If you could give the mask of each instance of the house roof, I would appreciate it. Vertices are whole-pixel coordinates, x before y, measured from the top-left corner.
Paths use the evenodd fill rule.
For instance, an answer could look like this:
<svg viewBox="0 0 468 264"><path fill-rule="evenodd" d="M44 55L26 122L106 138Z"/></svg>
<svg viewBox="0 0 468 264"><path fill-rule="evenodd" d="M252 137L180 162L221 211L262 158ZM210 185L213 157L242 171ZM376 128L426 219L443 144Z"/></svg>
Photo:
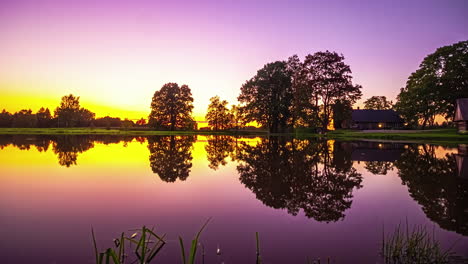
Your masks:
<svg viewBox="0 0 468 264"><path fill-rule="evenodd" d="M462 99L457 99L457 104L455 117L454 121L467 121L468 119L468 98L460 98Z"/></svg>
<svg viewBox="0 0 468 264"><path fill-rule="evenodd" d="M352 120L355 122L381 122L398 123L402 123L404 122L402 118L393 110L370 110L367 109L363 110L353 110L352 113Z"/></svg>

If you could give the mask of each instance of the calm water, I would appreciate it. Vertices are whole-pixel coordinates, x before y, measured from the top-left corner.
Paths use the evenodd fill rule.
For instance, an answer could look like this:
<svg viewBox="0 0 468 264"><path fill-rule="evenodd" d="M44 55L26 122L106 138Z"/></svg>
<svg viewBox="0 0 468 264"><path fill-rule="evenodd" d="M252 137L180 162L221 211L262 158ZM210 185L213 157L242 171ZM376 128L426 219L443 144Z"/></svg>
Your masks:
<svg viewBox="0 0 468 264"><path fill-rule="evenodd" d="M399 223L422 224L430 228L446 248L455 243L454 251L468 258L468 154L464 146L450 148L439 146L395 143L322 141L285 138L237 138L224 136L214 137L160 137L64 136L59 137L25 136L0 136L0 263L94 263L90 231L94 228L101 248L109 247L120 232L146 225L155 226L158 233L167 233L168 244L157 258L158 263L180 263L180 256L177 235L190 240L209 216L213 218L202 235L207 263L252 263L255 259L255 231L260 233L262 256L265 263L305 263L307 257L324 259L329 256L337 263L381 263L378 256L383 226L388 230L395 228ZM221 255L215 253L219 246Z"/></svg>

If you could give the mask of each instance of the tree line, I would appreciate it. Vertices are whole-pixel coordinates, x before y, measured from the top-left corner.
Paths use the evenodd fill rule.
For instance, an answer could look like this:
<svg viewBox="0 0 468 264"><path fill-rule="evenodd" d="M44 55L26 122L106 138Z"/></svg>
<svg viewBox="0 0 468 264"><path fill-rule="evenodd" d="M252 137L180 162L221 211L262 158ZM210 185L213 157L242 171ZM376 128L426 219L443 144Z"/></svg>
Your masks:
<svg viewBox="0 0 468 264"><path fill-rule="evenodd" d="M279 60L266 64L240 87L240 93L237 99L239 103L229 107L229 103L218 96L211 97L205 117L210 129L217 130L239 129L250 124L256 124L272 133L292 131L297 128L306 128L315 131L323 131L332 127L341 129L343 123L351 118L352 106L362 97L361 86L353 83L351 67L344 62L344 56L335 52L322 51L307 55L302 61L296 54L285 60ZM380 110L395 109L412 127L432 125L437 115L441 115L450 121L454 116L456 99L468 97L468 41L463 41L458 43L440 48L425 58L417 71L411 74L405 87L401 89L395 104L384 96L372 96L364 102L364 108ZM80 106L79 98L72 95L63 96L60 105L54 111L53 116L49 109L43 107L34 115L31 110L22 110L12 114L4 110L0 114L0 127L122 127L145 126L157 130L197 130L197 124L192 114L194 100L189 86L184 84L180 86L176 83L165 83L153 96L147 123L143 118L136 122L109 117L96 118L94 113Z"/></svg>
<svg viewBox="0 0 468 264"><path fill-rule="evenodd" d="M36 113L33 113L31 109L24 109L14 113L10 113L4 109L0 114L0 127L29 128L36 127L40 128L61 127L69 128L72 127L124 127L143 126L146 124L146 120L142 118L136 122L126 119L122 120L117 117L107 117L95 118L95 113L85 108L81 107L80 102L80 97L71 94L62 97L60 104L52 113L48 108L41 107Z"/></svg>

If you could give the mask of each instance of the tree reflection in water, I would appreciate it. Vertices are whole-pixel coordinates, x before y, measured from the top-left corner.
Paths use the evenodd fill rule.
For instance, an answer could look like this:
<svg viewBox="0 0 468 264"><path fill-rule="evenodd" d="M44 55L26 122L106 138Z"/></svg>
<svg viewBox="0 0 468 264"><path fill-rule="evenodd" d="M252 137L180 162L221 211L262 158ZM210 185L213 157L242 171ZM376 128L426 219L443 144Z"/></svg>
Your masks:
<svg viewBox="0 0 468 264"><path fill-rule="evenodd" d="M227 163L226 157L231 156L233 159L232 155L235 151L236 143L236 138L232 136L207 136L207 144L205 147L207 154L207 159L209 163L208 167L216 171L220 166L225 166Z"/></svg>
<svg viewBox="0 0 468 264"><path fill-rule="evenodd" d="M454 155L450 154L446 154L444 158L436 158L435 146L425 145L410 145L407 150L396 163L399 175L403 184L407 185L411 196L414 199L421 205L423 210L428 218L437 223L444 229L456 232L463 235L468 235L468 180L462 177L458 177L457 166Z"/></svg>
<svg viewBox="0 0 468 264"><path fill-rule="evenodd" d="M186 180L188 178L192 164L192 150L193 144L196 140L196 136L159 136L157 137L148 137L148 148L150 152L150 165L153 172L159 175L162 180L168 182L174 182L178 179L182 181Z"/></svg>
<svg viewBox="0 0 468 264"><path fill-rule="evenodd" d="M328 144L324 141L319 141L288 139L281 137L264 138L257 145L253 146L243 143L239 146L239 152L237 156L239 163L237 169L240 175L240 180L244 185L255 193L257 198L268 206L279 209L287 209L288 213L296 216L301 208L307 217L326 222L337 221L344 218L344 213L352 204L352 192L354 188L361 188L362 176L352 166L350 155L345 155L346 152L339 149L339 144Z"/></svg>

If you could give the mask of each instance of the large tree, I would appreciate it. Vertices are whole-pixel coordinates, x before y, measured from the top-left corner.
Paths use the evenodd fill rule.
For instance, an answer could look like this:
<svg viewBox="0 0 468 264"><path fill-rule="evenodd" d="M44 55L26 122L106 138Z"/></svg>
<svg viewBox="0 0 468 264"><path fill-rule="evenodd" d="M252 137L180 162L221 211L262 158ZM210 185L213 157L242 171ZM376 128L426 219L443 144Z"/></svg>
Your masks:
<svg viewBox="0 0 468 264"><path fill-rule="evenodd" d="M17 112L13 115L12 126L15 127L19 127L23 128L28 127L26 128L36 127L37 125L37 120L36 115L32 113L32 112L29 108L29 110L24 109Z"/></svg>
<svg viewBox="0 0 468 264"><path fill-rule="evenodd" d="M151 104L151 112L148 119L148 126L159 129L168 129L172 131L176 129L186 129L189 127L188 122L193 122L191 115L193 108L193 99L190 88L186 85L179 86L177 83L165 83L160 90L155 92Z"/></svg>
<svg viewBox="0 0 468 264"><path fill-rule="evenodd" d="M62 97L61 101L60 106L55 109L54 113L57 120L57 125L60 127L64 127L85 126L89 125L96 115L90 111L86 109L81 107L79 101L80 97L70 94Z"/></svg>
<svg viewBox="0 0 468 264"><path fill-rule="evenodd" d="M255 76L242 85L241 89L241 93L238 98L239 101L242 105L242 111L245 115L244 117L246 122L250 122L255 121L272 132L278 132L285 129L288 125L291 114L292 94L291 75L287 68L287 63L283 61L277 61L272 63L266 64L263 68L259 70Z"/></svg>
<svg viewBox="0 0 468 264"><path fill-rule="evenodd" d="M392 108L392 101L387 101L387 100L386 96L373 96L369 98L364 102L364 107L365 109L378 110L387 110Z"/></svg>
<svg viewBox="0 0 468 264"><path fill-rule="evenodd" d="M421 124L424 128L427 124L432 122L438 114L442 115L449 120L454 118L456 99L468 97L468 41L463 41L452 45L442 47L438 49L433 53L425 57L420 65L418 70L410 75L405 87L400 90L395 107L411 123L416 125Z"/></svg>
<svg viewBox="0 0 468 264"><path fill-rule="evenodd" d="M344 63L344 57L334 52L324 51L326 52L317 52L312 55L307 55L303 63L301 73L299 77L299 83L306 86L310 92L308 97L302 97L307 103L312 105L311 110L315 112L316 119L318 119L322 128L327 129L333 114L333 107L339 99L342 104L346 103L352 105L361 97L361 86L352 84L352 79L350 66ZM320 109L318 112L316 109L320 102Z"/></svg>
<svg viewBox="0 0 468 264"><path fill-rule="evenodd" d="M46 127L50 127L52 123L52 117L49 109L41 107L39 111L36 113L37 121L37 126L40 127L44 128Z"/></svg>
<svg viewBox="0 0 468 264"><path fill-rule="evenodd" d="M215 95L215 97L210 98L210 102L207 113L205 118L208 122L208 125L215 130L222 130L227 129L232 127L232 123L234 118L232 114L227 107L228 103L225 99L221 101L219 97Z"/></svg>

